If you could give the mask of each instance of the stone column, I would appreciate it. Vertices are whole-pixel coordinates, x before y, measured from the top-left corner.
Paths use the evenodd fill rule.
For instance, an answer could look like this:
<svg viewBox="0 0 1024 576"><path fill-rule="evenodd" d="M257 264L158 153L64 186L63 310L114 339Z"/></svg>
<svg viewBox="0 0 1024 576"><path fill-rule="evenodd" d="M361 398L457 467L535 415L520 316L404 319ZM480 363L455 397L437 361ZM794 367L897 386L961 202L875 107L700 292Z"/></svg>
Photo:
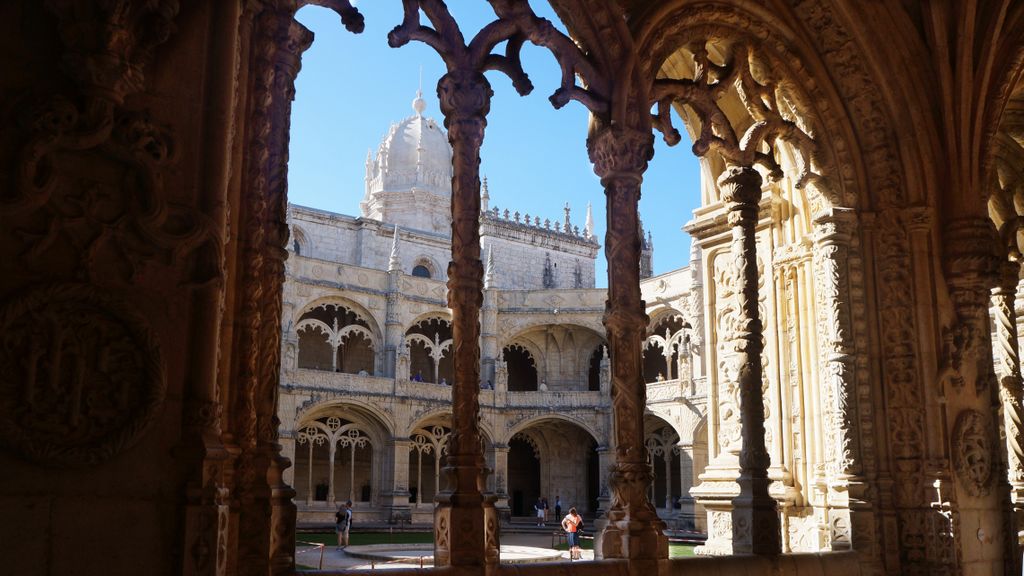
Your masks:
<svg viewBox="0 0 1024 576"><path fill-rule="evenodd" d="M1011 510L1004 510L1000 492L1005 485L999 478L998 424L992 409L1000 399L993 375L992 346L988 311L992 288L995 284L998 264L992 250L997 241L991 221L985 216L960 218L948 224L944 232L944 268L956 316L956 323L947 329L946 375L945 406L945 421L948 427L952 489L938 496L943 509L955 519L951 524L953 542L961 544L952 559L955 569L968 573L997 573L1003 569L1005 528Z"/></svg>
<svg viewBox="0 0 1024 576"><path fill-rule="evenodd" d="M390 507L389 523L411 522L409 482L408 475L409 469L411 440L406 437L392 437L389 442L387 448L390 453L391 478L390 491L383 494L384 498L383 504Z"/></svg>
<svg viewBox="0 0 1024 576"><path fill-rule="evenodd" d="M436 497L438 506L435 512L435 566L496 566L498 561L498 538L496 516L492 501L486 501L482 491L488 471L485 466L479 422L480 340L480 310L482 305L483 267L481 262L479 229L480 203L479 162L492 91L483 73L470 70L451 70L438 81L438 95L453 151L451 262L448 271L448 304L452 311L454 381L452 385L452 430L444 472L448 484Z"/></svg>
<svg viewBox="0 0 1024 576"><path fill-rule="evenodd" d="M329 473L328 478L329 486L327 500L328 505L332 506L336 506L335 484L334 480L335 472L336 443L334 437L328 438L329 444Z"/></svg>
<svg viewBox="0 0 1024 576"><path fill-rule="evenodd" d="M865 499L867 486L863 473L858 436L854 433L858 417L853 331L848 271L851 244L856 225L856 216L851 208L833 208L815 219L815 242L813 256L820 355L824 417L824 441L828 487L830 544L833 550L852 548L852 525L874 525L874 515ZM866 518L854 518L855 514Z"/></svg>
<svg viewBox="0 0 1024 576"><path fill-rule="evenodd" d="M509 498L507 481L508 475L508 461L509 446L506 444L494 444L495 496L495 508L497 511L499 519L503 522L509 522L511 515L511 510L509 504Z"/></svg>
<svg viewBox="0 0 1024 576"><path fill-rule="evenodd" d="M781 530L775 501L769 494L768 468L770 461L765 442L763 379L761 359L763 333L758 306L758 277L755 228L757 223L762 178L753 167L728 167L719 178L718 184L732 230L730 250L735 262L738 281L736 296L739 326L735 341L739 396L741 450L739 456L739 495L733 499L732 521L733 551L737 553L777 554L781 552Z"/></svg>
<svg viewBox="0 0 1024 576"><path fill-rule="evenodd" d="M1011 529L1016 539L1008 548L1014 556L1008 560L1017 565L1015 571L1020 573L1021 550L1024 546L1024 400L1024 389L1021 378L1017 321L1015 309L1016 292L1018 287L1020 267L1018 263L1004 263L1000 272L1000 284L992 291L998 361L995 366L999 384L999 395L1002 408L1006 445L1007 478L1010 486L1010 501L1013 511Z"/></svg>
<svg viewBox="0 0 1024 576"><path fill-rule="evenodd" d="M653 478L644 443L643 419L646 403L646 390L642 375L642 347L648 319L640 290L640 263L641 249L638 204L643 173L653 152L653 138L650 133L617 126L607 126L599 129L588 138L588 153L605 190L607 205L606 255L608 266L609 289L604 320L611 353L611 389L615 461L609 478L612 500L607 513L607 524L599 534L595 543L595 555L599 558L629 558L631 572L656 571L658 560L668 558L667 541L662 532L665 526L647 496L647 489Z"/></svg>
<svg viewBox="0 0 1024 576"><path fill-rule="evenodd" d="M609 487L609 473L612 467L614 454L607 445L599 445L596 450L598 454L599 478L599 491L597 516L602 519L598 521L597 529L602 530L606 522L605 518L610 507L611 501L611 491Z"/></svg>
<svg viewBox="0 0 1024 576"><path fill-rule="evenodd" d="M690 489L693 484L693 444L682 441L678 443L680 459L679 476L680 488L680 506L678 516L688 519L692 519L694 511L693 500L689 493Z"/></svg>

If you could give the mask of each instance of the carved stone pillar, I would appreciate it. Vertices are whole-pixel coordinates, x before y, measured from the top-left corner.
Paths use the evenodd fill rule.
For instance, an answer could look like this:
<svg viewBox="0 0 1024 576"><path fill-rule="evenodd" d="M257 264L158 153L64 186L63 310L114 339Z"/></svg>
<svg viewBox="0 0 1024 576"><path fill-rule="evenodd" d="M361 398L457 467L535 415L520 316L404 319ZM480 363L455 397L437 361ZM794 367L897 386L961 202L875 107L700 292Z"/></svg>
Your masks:
<svg viewBox="0 0 1024 576"><path fill-rule="evenodd" d="M822 399L824 415L825 452L829 510L829 540L832 549L847 549L852 546L851 529L854 514L866 514L870 518L857 520L858 525L873 523L873 515L864 499L866 488L860 457L860 448L855 429L858 418L853 331L848 269L852 236L855 232L856 217L852 209L835 208L815 219L815 244L813 252L817 300L816 304L820 347L819 361L822 366Z"/></svg>
<svg viewBox="0 0 1024 576"><path fill-rule="evenodd" d="M482 305L483 267L481 262L479 229L480 203L479 162L492 90L483 74L475 71L453 70L442 77L438 84L438 94L453 150L451 261L448 270L448 304L452 314L454 381L452 385L452 430L444 473L448 485L436 496L438 506L435 513L435 566L463 566L498 565L498 548L497 520L492 501L485 500L483 493L487 473L481 440L479 420L480 344L480 310Z"/></svg>
<svg viewBox="0 0 1024 576"><path fill-rule="evenodd" d="M1015 306L1016 295L1019 279L1020 266L1016 263L1005 263L1001 271L999 284L992 293L998 361L995 366L999 387L999 397L1003 412L1003 424L1006 442L1007 477L1010 488L1010 500L1013 510L1011 529L1015 537L1008 547L1013 563L1019 564L1024 543L1024 392L1020 369L1019 344ZM1016 572L1021 571L1018 564Z"/></svg>
<svg viewBox="0 0 1024 576"><path fill-rule="evenodd" d="M390 508L389 523L411 522L411 516L409 482L409 469L412 441L405 437L392 437L389 442L385 454L388 458L388 464L391 468L389 489L384 492L382 504Z"/></svg>
<svg viewBox="0 0 1024 576"><path fill-rule="evenodd" d="M689 492L693 484L694 460L694 447L691 441L682 441L677 444L680 458L679 462L680 505L677 517L682 520L692 520L694 513L694 501Z"/></svg>
<svg viewBox="0 0 1024 576"><path fill-rule="evenodd" d="M228 188L233 119L238 115L235 102L240 89L234 72L238 66L236 46L241 12L239 3L228 2L216 5L217 33L212 37L209 52L213 57L207 68L207 80L214 98L204 103L211 115L212 128L204 135L207 141L220 144L210 147L210 169L201 185L211 193L203 195L215 234L210 244L215 251L210 255L217 277L195 291L195 317L206 319L197 323L188 341L193 344L184 409L180 456L186 467L183 549L187 551L182 557L182 573L198 576L222 576L227 573L229 550L219 544L228 541L230 526L229 490L225 478L231 457L222 440L224 411L219 396L218 362L224 342L221 330L225 311L224 298L227 260L224 248L227 238L228 214L223 197L216 193Z"/></svg>
<svg viewBox="0 0 1024 576"><path fill-rule="evenodd" d="M736 290L738 321L734 342L737 353L734 359L738 379L741 447L739 458L739 495L733 499L732 519L733 551L738 553L777 554L781 552L781 530L775 501L769 494L768 468L770 461L765 442L763 379L761 358L763 333L758 306L758 275L755 230L757 222L762 178L753 167L728 167L719 178L718 185L727 209L732 232L731 252L739 281Z"/></svg>
<svg viewBox="0 0 1024 576"><path fill-rule="evenodd" d="M630 568L637 571L654 569L657 560L667 558L667 540L662 533L664 526L646 494L653 477L644 442L643 416L646 404L646 390L642 374L642 345L648 320L640 290L640 264L641 248L638 209L642 176L653 153L652 134L610 125L592 134L588 140L588 151L596 173L601 179L607 197L607 231L605 248L608 266L609 287L604 322L607 331L611 358L611 391L615 460L609 479L612 500L607 513L607 524L599 534L595 543L595 555L599 558L628 558L631 562Z"/></svg>
<svg viewBox="0 0 1024 576"><path fill-rule="evenodd" d="M954 516L951 528L954 541L961 544L952 562L958 563L957 569L967 573L996 573L1004 567L1004 516L1010 510L1003 510L1000 497L998 427L993 408L998 402L998 391L993 377L992 348L989 327L990 290L996 283L997 261L993 251L996 241L991 221L984 217L958 219L947 226L944 236L946 277L957 318L957 323L948 330L945 388L945 421L949 427L952 494L939 496L940 504Z"/></svg>
<svg viewBox="0 0 1024 576"><path fill-rule="evenodd" d="M614 460L614 453L609 449L607 445L600 445L595 449L598 454L599 484L598 509L596 512L599 518L596 528L602 531L606 521L604 520L611 505L611 491L609 487L609 476Z"/></svg>
<svg viewBox="0 0 1024 576"><path fill-rule="evenodd" d="M506 444L496 444L494 447L494 459L495 481L494 487L495 503L495 508L501 522L509 522L511 515L511 510L509 504L509 498L507 481L508 477L508 460L509 446Z"/></svg>

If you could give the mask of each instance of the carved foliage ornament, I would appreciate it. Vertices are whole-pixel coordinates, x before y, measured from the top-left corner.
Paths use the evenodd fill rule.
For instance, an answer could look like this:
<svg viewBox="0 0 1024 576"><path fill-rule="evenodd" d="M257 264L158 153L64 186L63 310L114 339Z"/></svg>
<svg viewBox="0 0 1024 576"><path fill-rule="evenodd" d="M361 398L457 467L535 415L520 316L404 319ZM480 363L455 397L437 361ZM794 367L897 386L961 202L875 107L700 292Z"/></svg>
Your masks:
<svg viewBox="0 0 1024 576"><path fill-rule="evenodd" d="M996 463L993 458L994 448L990 422L982 413L974 410L964 410L957 418L952 437L953 445L954 468L960 481L970 495L977 497L983 497L989 493Z"/></svg>
<svg viewBox="0 0 1024 576"><path fill-rule="evenodd" d="M165 397L165 372L159 346L148 324L133 310L88 286L70 284L51 286L36 290L6 306L0 314L0 441L38 463L54 466L94 465L123 451L136 442L156 417Z"/></svg>

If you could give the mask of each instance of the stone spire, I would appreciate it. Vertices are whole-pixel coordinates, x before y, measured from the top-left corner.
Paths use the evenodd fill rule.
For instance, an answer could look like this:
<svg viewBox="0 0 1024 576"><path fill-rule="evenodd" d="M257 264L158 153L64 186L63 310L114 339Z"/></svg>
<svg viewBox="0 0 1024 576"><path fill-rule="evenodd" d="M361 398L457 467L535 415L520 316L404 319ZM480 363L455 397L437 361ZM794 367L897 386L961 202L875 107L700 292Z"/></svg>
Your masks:
<svg viewBox="0 0 1024 576"><path fill-rule="evenodd" d="M399 226L395 224L392 249L391 251L388 270L389 272L398 271L402 268L401 267L399 256Z"/></svg>
<svg viewBox="0 0 1024 576"><path fill-rule="evenodd" d="M488 251L484 276L484 288L489 289L493 287L494 277L493 247L488 247Z"/></svg>
<svg viewBox="0 0 1024 576"><path fill-rule="evenodd" d="M594 224L592 212L592 208L591 203L588 202L587 207L586 218L585 222L584 233L587 238L593 238L594 234Z"/></svg>
<svg viewBox="0 0 1024 576"><path fill-rule="evenodd" d="M487 177L485 175L482 180L481 195L481 212L484 213L489 210L489 193Z"/></svg>
<svg viewBox="0 0 1024 576"><path fill-rule="evenodd" d="M564 212L565 216L564 221L564 226L567 233L571 231L570 210L570 205L567 201L564 207Z"/></svg>

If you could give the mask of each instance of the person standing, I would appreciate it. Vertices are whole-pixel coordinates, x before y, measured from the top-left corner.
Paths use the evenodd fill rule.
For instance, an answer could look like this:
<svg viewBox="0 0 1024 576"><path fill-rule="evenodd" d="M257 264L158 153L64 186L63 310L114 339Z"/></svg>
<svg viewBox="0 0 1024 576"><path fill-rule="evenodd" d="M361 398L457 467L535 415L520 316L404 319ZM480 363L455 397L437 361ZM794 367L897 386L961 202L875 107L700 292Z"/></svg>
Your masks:
<svg viewBox="0 0 1024 576"><path fill-rule="evenodd" d="M568 514L561 520L561 525L567 534L567 539L570 550L570 560L577 560L581 559L581 554L579 540L579 529L582 524L582 518L579 516L575 507L571 507Z"/></svg>
<svg viewBox="0 0 1024 576"><path fill-rule="evenodd" d="M536 520L536 526L543 526L545 514L545 507L543 499L539 497L534 505Z"/></svg>
<svg viewBox="0 0 1024 576"><path fill-rule="evenodd" d="M560 495L556 495L555 505L554 507L555 513L555 517L560 518L562 517L562 507L560 499Z"/></svg>
<svg viewBox="0 0 1024 576"><path fill-rule="evenodd" d="M338 542L338 551L348 546L349 542L349 536L352 518L352 502L349 500L342 505L336 513L336 530Z"/></svg>
<svg viewBox="0 0 1024 576"><path fill-rule="evenodd" d="M541 525L546 525L549 513L549 505L548 501L546 497L542 497L543 509L543 524Z"/></svg>

